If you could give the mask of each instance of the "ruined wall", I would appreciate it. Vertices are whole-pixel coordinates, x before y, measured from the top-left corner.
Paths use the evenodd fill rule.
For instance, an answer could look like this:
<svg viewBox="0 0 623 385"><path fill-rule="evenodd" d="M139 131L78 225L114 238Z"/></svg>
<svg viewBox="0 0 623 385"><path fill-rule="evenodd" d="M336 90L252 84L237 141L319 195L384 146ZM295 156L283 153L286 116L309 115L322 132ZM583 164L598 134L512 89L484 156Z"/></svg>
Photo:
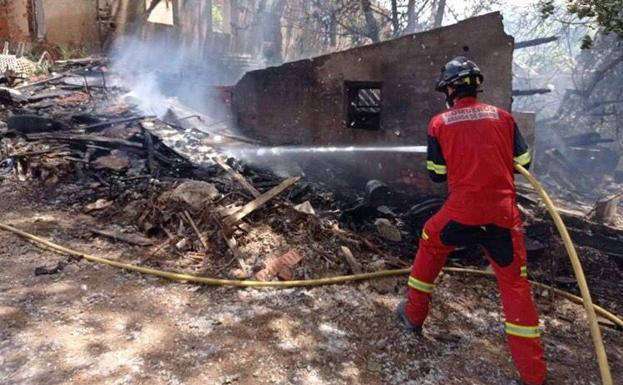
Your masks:
<svg viewBox="0 0 623 385"><path fill-rule="evenodd" d="M61 46L76 47L83 47L89 51L96 50L100 47L97 20L97 0L42 0L44 11L46 31L46 39L49 43Z"/></svg>
<svg viewBox="0 0 623 385"><path fill-rule="evenodd" d="M97 0L39 0L35 1L29 0L0 0L0 39L14 43L23 42L31 42L37 39L38 33L45 37L46 42L52 45L63 47L83 47L90 51L99 49L99 39L97 17ZM40 19L36 20L36 14L41 15Z"/></svg>
<svg viewBox="0 0 623 385"><path fill-rule="evenodd" d="M0 0L0 39L5 40L9 40L10 36L9 16L8 14L9 0Z"/></svg>
<svg viewBox="0 0 623 385"><path fill-rule="evenodd" d="M509 109L511 101L513 38L504 33L501 14L491 13L450 26L381 43L357 48L333 54L248 73L236 86L233 93L233 108L240 130L275 145L293 144L304 145L425 145L427 123L432 116L444 108L443 95L434 91L434 84L444 64L456 55L466 55L478 63L485 75L484 92L481 97L484 101ZM369 81L382 82L381 129L376 132L346 127L347 104L345 98L345 81ZM379 176L396 180L413 179L424 188L429 188L427 178L421 178L421 155L398 156L386 154L378 157L367 156L360 161L361 171L371 177Z"/></svg>
<svg viewBox="0 0 623 385"><path fill-rule="evenodd" d="M27 41L30 39L29 22L29 0L0 0L0 39L4 41L16 42Z"/></svg>

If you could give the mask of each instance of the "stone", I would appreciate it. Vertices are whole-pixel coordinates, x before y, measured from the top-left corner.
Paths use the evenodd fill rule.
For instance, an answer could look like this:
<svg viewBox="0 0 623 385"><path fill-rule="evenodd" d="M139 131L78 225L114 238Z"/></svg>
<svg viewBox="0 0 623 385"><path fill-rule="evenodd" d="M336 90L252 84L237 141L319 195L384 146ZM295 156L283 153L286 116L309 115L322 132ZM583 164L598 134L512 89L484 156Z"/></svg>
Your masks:
<svg viewBox="0 0 623 385"><path fill-rule="evenodd" d="M302 213L303 213L311 215L316 215L316 213L313 207L309 201L306 201L298 205L294 206L294 209Z"/></svg>
<svg viewBox="0 0 623 385"><path fill-rule="evenodd" d="M188 181L182 183L173 190L164 193L159 197L159 201L164 202L172 202L183 203L189 206L192 210L197 211L202 209L208 201L210 202L221 196L219 192L213 184L202 181Z"/></svg>
<svg viewBox="0 0 623 385"><path fill-rule="evenodd" d="M400 232L396 226L391 223L388 219L383 218L379 218L375 220L375 225L377 230L382 237L388 240L396 242L400 242L402 239Z"/></svg>

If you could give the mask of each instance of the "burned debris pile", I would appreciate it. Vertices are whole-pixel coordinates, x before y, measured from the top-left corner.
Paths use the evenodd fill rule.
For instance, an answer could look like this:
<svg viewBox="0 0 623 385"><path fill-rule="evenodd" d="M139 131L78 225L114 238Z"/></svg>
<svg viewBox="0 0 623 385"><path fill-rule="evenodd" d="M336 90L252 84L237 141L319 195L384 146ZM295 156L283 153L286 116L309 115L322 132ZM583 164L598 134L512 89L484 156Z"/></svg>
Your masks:
<svg viewBox="0 0 623 385"><path fill-rule="evenodd" d="M537 148L540 158L536 165L537 171L542 177L542 182L554 193L559 197L577 206L582 204L594 206L588 209L595 221L617 226L619 219L614 208L620 204L620 194L623 187L623 158L607 146L614 142L614 139L605 137L598 133L588 133L568 136L555 140L544 140Z"/></svg>
<svg viewBox="0 0 623 385"><path fill-rule="evenodd" d="M423 223L443 204L443 198L432 196L417 196L392 190L380 181L372 181L361 191L329 188L308 178L278 176L271 172L222 155L213 134L196 128L176 110L161 118L145 114L127 96L122 81L109 70L105 58L63 62L53 74L26 79L6 78L0 92L3 106L0 115L2 138L0 178L41 183L42 199L94 217L97 224L75 230L84 239L103 238L137 247L133 262L168 270L235 279L302 279L371 271L408 266L415 251ZM582 249L589 276L596 277L594 289L603 303L615 310L623 305L616 295L622 289L613 276L621 277L623 232L620 228L568 208L563 214L574 239ZM572 272L550 220L534 194L520 186L520 204L525 218L531 273L535 279L574 291ZM484 266L485 260L478 248L457 250L450 258L452 264ZM232 133L220 134L220 140L245 140Z"/></svg>
<svg viewBox="0 0 623 385"><path fill-rule="evenodd" d="M362 207L356 195L349 192L337 194L299 177L281 178L269 171L250 167L220 154L210 146L210 135L189 127L187 122L147 116L123 96L127 92L109 72L104 58L66 63L53 74L16 84L14 78L3 88L2 133L2 177L40 182L45 190L44 199L68 206L106 222L108 226L81 228L83 237L101 237L145 248L136 262L167 269L242 279L254 278L261 279L298 279L367 270L406 266L407 262L391 257L387 250L402 246L378 233L374 221L384 216L390 231L401 233L402 221L394 214L366 215L367 227L358 215L343 214L343 206ZM349 224L356 229L368 228L370 238L349 230ZM416 236L406 234L400 239L412 239ZM176 144L185 149L178 153Z"/></svg>

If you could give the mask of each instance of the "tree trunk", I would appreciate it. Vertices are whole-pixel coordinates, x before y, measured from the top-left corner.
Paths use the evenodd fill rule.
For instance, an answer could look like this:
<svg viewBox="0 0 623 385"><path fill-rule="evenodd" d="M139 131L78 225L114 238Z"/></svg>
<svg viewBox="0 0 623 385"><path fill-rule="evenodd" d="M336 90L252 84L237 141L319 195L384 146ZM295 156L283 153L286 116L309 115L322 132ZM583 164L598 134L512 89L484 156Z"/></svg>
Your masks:
<svg viewBox="0 0 623 385"><path fill-rule="evenodd" d="M378 23L374 16L372 9L370 0L361 0L361 7L363 12L365 16L366 24L365 34L375 43L380 42L379 31Z"/></svg>
<svg viewBox="0 0 623 385"><path fill-rule="evenodd" d="M445 12L446 4L446 0L439 0L437 7L434 23L434 28L438 28L442 25Z"/></svg>
<svg viewBox="0 0 623 385"><path fill-rule="evenodd" d="M265 58L270 65L279 65L283 63L283 38L281 28L283 14L287 4L286 0L277 0L272 2L272 6L266 10L266 16L264 20L264 26L265 30L264 35L264 54Z"/></svg>
<svg viewBox="0 0 623 385"><path fill-rule="evenodd" d="M417 18L415 6L416 4L416 0L409 0L407 8L407 25L403 33L404 34L410 34L415 32L416 28Z"/></svg>
<svg viewBox="0 0 623 385"><path fill-rule="evenodd" d="M398 36L400 31L399 17L398 12L398 0L391 0L392 23L393 31L393 36Z"/></svg>

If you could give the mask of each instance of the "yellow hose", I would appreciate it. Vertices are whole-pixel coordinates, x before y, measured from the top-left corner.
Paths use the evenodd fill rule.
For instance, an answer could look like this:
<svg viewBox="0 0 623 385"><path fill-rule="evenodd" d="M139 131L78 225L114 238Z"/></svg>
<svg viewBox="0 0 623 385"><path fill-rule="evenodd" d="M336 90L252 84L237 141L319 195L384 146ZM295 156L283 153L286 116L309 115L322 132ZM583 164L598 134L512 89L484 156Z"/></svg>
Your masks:
<svg viewBox="0 0 623 385"><path fill-rule="evenodd" d="M526 178L535 189L543 201L561 236L572 265L587 315L590 330L596 353L603 385L612 385L613 382L609 367L606 353L594 308L585 276L578 256L567 229L554 204L549 196L545 191L540 184L525 168L518 164L515 164L515 168Z"/></svg>
<svg viewBox="0 0 623 385"><path fill-rule="evenodd" d="M0 224L0 228L28 239L61 253L83 258L87 260L127 270L160 277L177 281L185 281L210 285L245 287L277 287L282 288L308 286L316 286L336 284L409 274L410 269L400 269L308 280L282 281L269 281L231 280L206 277L159 270L111 260L93 255L83 253L67 248L5 224ZM605 350L595 312L623 328L623 320L604 309L593 304L581 264L567 230L553 203L538 181L523 167L516 164L515 168L531 183L545 204L556 226L560 233L571 261L581 293L582 298L547 285L535 282L530 282L535 286L551 290L574 302L583 304L586 311L590 329L598 360L603 385L609 385L613 384ZM462 268L446 267L443 271L475 274L490 276L495 276L493 272Z"/></svg>
<svg viewBox="0 0 623 385"><path fill-rule="evenodd" d="M252 287L271 287L276 288L305 287L328 285L405 275L410 274L410 268L398 269L375 272L307 280L283 281L273 281L265 282L261 281L220 279L159 270L116 261L76 251L59 245L11 226L0 223L0 229L13 233L63 254L76 256L90 261L145 274L152 275L175 281L183 281L217 286ZM538 282L530 281L532 285L552 291L577 304L583 304L582 298L556 288ZM475 269L452 267L445 267L443 271L449 273L463 273L495 277L493 272ZM593 305L598 314L623 329L623 320L607 310L597 305Z"/></svg>

